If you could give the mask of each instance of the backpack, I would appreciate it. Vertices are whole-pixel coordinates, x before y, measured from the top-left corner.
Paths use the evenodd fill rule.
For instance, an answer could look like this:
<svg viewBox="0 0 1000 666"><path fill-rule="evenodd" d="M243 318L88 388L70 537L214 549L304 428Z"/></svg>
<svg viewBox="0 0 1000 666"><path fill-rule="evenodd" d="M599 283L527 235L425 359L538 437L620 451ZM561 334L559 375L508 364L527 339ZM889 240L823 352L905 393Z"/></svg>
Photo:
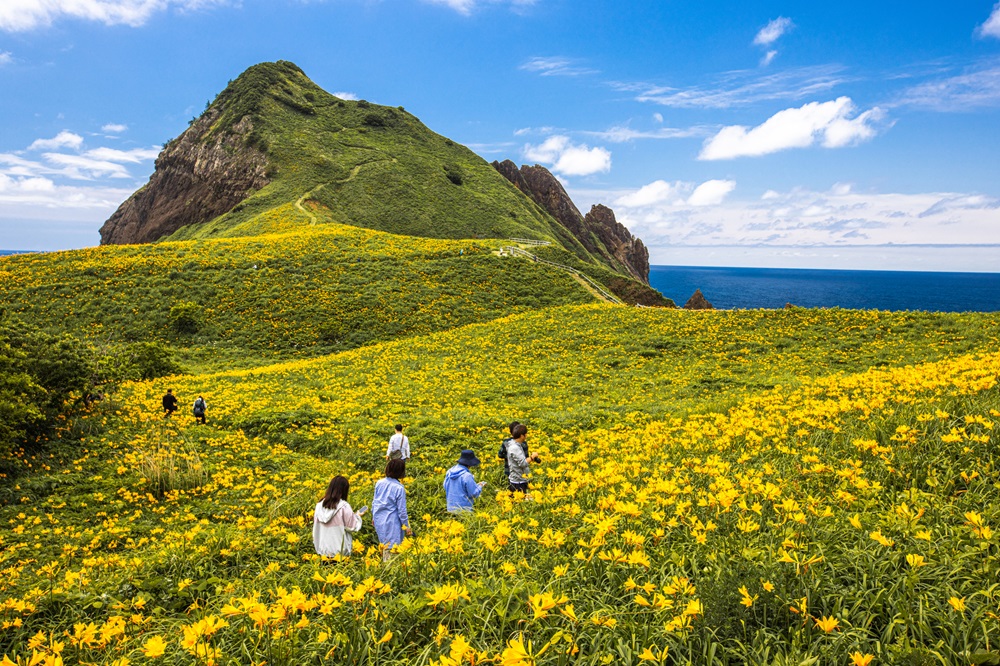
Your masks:
<svg viewBox="0 0 1000 666"><path fill-rule="evenodd" d="M203 415L206 407L204 400L198 397L194 403L193 408L193 412L195 416L199 416Z"/></svg>
<svg viewBox="0 0 1000 666"><path fill-rule="evenodd" d="M498 451L498 458L507 461L508 445L512 440L513 442L512 438L505 438L502 442Z"/></svg>

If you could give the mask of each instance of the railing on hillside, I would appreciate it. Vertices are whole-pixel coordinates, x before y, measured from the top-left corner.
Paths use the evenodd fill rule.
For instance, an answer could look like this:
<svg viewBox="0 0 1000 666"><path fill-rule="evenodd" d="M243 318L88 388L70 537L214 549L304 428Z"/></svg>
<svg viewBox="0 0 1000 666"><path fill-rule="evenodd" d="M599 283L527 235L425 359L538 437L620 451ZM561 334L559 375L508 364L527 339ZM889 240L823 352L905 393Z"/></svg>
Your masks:
<svg viewBox="0 0 1000 666"><path fill-rule="evenodd" d="M560 269L580 277L583 280L596 291L606 300L616 304L623 305L623 301L616 296L607 291L604 287L582 272L572 267L540 258L538 256L520 248L511 246L505 246L500 249L513 255L518 255L526 257L538 263L546 264Z"/></svg>
<svg viewBox="0 0 1000 666"><path fill-rule="evenodd" d="M514 238L508 238L509 241L521 244L539 246L546 246L551 245L551 241L536 240L532 239Z"/></svg>

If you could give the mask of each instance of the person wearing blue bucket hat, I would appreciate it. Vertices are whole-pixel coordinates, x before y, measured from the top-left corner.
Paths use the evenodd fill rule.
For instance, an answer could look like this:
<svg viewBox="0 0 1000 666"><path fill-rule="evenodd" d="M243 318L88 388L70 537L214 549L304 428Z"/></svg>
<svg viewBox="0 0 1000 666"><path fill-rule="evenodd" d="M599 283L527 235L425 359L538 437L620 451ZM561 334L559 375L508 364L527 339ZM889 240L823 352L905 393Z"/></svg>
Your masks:
<svg viewBox="0 0 1000 666"><path fill-rule="evenodd" d="M472 511L475 498L479 497L486 482L476 482L470 468L480 465L480 461L472 450L463 450L456 464L447 471L443 485L446 494L447 510L452 513Z"/></svg>

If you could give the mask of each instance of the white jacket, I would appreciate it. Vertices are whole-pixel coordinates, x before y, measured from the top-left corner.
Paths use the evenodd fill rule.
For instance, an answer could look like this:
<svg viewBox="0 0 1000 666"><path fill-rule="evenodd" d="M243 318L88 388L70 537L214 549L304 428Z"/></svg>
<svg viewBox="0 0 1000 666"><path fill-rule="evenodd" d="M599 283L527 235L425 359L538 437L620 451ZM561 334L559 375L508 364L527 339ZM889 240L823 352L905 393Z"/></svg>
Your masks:
<svg viewBox="0 0 1000 666"><path fill-rule="evenodd" d="M358 531L362 525L362 517L354 512L348 502L341 500L334 509L325 509L321 500L316 506L314 514L313 537L314 547L318 555L334 557L338 554L347 557L352 553L353 545L351 533Z"/></svg>

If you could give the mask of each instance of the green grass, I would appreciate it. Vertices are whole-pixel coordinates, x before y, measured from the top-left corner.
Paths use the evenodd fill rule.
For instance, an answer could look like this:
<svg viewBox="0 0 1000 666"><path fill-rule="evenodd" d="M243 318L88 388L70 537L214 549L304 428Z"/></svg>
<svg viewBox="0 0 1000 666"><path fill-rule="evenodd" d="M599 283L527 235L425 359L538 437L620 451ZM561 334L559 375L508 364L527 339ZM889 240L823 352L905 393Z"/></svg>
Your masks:
<svg viewBox="0 0 1000 666"><path fill-rule="evenodd" d="M158 340L172 347L191 370L252 366L283 359L311 357L382 341L427 333L555 305L592 302L595 298L567 274L557 269L495 256L491 242L443 241L399 236L330 224L294 232L252 237L160 243L149 246L111 246L68 252L11 257L0 262L0 309L54 331L68 331L94 341ZM202 327L189 334L172 329L169 314L173 305L191 301L202 308ZM267 216L272 231L294 223L295 211L288 206Z"/></svg>

